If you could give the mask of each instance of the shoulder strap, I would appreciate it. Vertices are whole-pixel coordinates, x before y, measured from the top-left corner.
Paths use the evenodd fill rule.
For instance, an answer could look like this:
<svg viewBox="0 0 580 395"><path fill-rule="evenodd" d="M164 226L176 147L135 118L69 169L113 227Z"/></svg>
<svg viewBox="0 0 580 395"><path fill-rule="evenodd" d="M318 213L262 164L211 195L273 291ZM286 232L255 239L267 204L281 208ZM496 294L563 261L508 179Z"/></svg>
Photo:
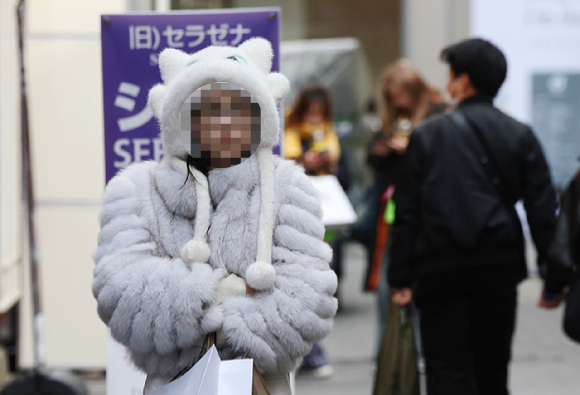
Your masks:
<svg viewBox="0 0 580 395"><path fill-rule="evenodd" d="M478 155L480 156L480 162L490 181L494 186L500 197L503 203L511 206L511 194L508 189L509 187L502 176L498 166L488 145L480 129L464 114L459 109L450 114L451 119L455 125L465 132L473 132L477 138L479 145Z"/></svg>

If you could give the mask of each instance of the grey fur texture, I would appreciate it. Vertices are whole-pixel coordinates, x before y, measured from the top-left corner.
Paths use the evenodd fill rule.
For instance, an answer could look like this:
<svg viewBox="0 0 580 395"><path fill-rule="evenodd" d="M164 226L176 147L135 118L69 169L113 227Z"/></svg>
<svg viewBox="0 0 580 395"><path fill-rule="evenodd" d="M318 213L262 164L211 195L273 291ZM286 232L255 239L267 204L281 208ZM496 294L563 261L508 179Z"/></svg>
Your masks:
<svg viewBox="0 0 580 395"><path fill-rule="evenodd" d="M131 165L109 182L104 195L98 248L94 254L96 265L94 272L93 293L98 302L98 312L115 339L128 347L135 364L148 374L171 377L195 361L206 333L220 330L224 343L217 346L223 358L251 356L263 374L293 370L315 341L319 341L330 332L338 301L333 297L337 284L336 274L328 267L333 253L323 239L322 210L315 190L301 169L291 162L275 157L275 221L272 260L276 273L274 288L251 296L237 296L215 304L218 282L230 273L243 277L247 267L255 261L260 209L260 173L258 159L254 155L240 165L225 169L214 169L209 176L210 193L214 208L208 238L211 251L209 264L186 264L180 257L181 248L192 238L195 220L195 181L170 164L178 158L166 157L160 163L148 162Z"/></svg>

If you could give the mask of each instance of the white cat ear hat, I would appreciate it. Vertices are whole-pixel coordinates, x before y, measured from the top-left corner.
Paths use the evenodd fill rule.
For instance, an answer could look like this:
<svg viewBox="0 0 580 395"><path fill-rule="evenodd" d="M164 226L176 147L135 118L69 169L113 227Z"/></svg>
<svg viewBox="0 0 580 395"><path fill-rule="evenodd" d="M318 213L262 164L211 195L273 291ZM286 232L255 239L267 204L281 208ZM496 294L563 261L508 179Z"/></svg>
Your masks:
<svg viewBox="0 0 580 395"><path fill-rule="evenodd" d="M261 189L261 207L257 246L257 260L248 267L245 276L246 283L251 287L258 290L268 289L274 285L275 271L271 263L271 251L274 223L274 188L272 154L271 148L278 143L279 137L280 121L276 105L289 91L289 81L280 73L270 73L273 54L270 42L262 38L251 38L237 47L220 47L212 46L190 55L182 51L171 48L166 49L160 54L159 61L161 75L164 83L154 86L149 93L149 103L160 123L162 141L165 155L171 157L173 166L179 166L187 175L187 165L184 160L188 154L181 141L180 132L180 112L182 105L193 92L203 86L213 82L229 82L240 86L246 90L258 101L261 111L261 142L256 152L259 161ZM197 182L196 187L197 202L194 238L185 245L181 253L183 260L188 263L199 262L204 263L208 261L210 256L210 249L207 242L211 205L207 178L194 168L189 168ZM237 61L235 57L243 58Z"/></svg>

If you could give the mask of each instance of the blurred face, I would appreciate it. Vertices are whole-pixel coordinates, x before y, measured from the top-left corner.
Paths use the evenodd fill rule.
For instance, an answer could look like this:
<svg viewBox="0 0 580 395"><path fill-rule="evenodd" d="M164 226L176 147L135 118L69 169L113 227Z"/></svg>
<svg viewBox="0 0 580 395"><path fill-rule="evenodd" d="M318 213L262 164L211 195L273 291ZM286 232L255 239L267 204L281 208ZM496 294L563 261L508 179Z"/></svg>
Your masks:
<svg viewBox="0 0 580 395"><path fill-rule="evenodd" d="M470 80L468 73L462 73L458 75L450 68L449 75L449 79L447 85L447 91L450 97L456 101L460 102L467 98L476 94L476 92L473 87Z"/></svg>
<svg viewBox="0 0 580 395"><path fill-rule="evenodd" d="M394 106L400 112L410 112L413 107L413 98L411 94L403 85L397 84L392 84L385 92L391 99Z"/></svg>
<svg viewBox="0 0 580 395"><path fill-rule="evenodd" d="M181 115L181 137L184 147L192 157L201 159L204 164L211 168L226 168L240 163L251 156L260 143L261 131L261 120L260 107L247 91L236 85L229 83L212 83L202 87L194 92L182 106Z"/></svg>
<svg viewBox="0 0 580 395"><path fill-rule="evenodd" d="M449 75L448 82L446 88L448 93L451 98L455 99L459 97L458 91L459 87L458 83L457 82L455 73L451 68L449 71Z"/></svg>
<svg viewBox="0 0 580 395"><path fill-rule="evenodd" d="M322 123L326 121L324 112L325 108L324 103L320 102L313 102L309 104L309 105L304 115L303 120L304 123L314 124L318 124Z"/></svg>

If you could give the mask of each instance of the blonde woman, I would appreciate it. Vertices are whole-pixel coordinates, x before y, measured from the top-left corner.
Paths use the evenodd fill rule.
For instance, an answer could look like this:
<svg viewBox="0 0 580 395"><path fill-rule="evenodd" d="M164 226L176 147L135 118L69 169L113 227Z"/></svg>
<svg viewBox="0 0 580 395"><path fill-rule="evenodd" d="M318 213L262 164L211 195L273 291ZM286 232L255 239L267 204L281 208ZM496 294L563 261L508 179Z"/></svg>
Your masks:
<svg viewBox="0 0 580 395"><path fill-rule="evenodd" d="M403 159L412 130L430 116L445 111L445 105L437 91L430 87L410 61L402 58L386 66L379 77L377 93L377 109L382 122L382 128L376 132L370 144L367 161L376 173L375 184L372 189L374 221L371 236L367 238L368 260L367 290L378 290L379 312L379 347L381 342L387 305L388 288L385 269L387 256L388 224L383 220L387 197L385 193L389 186L395 184L403 164Z"/></svg>

